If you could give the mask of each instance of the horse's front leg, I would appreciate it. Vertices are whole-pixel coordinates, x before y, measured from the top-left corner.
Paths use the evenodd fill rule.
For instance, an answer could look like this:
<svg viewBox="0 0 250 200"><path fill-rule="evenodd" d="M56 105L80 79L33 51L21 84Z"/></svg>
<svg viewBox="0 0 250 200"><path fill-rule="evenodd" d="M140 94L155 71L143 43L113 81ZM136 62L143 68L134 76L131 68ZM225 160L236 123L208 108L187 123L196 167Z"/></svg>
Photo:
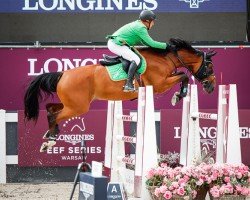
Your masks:
<svg viewBox="0 0 250 200"><path fill-rule="evenodd" d="M180 90L179 92L175 92L175 93L172 99L172 105L176 105L176 103L180 101L182 98L186 97L188 91L188 87L189 79L187 75L183 72L180 72L173 75L179 78L179 82L181 82L180 86Z"/></svg>
<svg viewBox="0 0 250 200"><path fill-rule="evenodd" d="M179 80L179 82L181 82L180 86L180 90L179 92L175 92L175 93L172 98L171 102L173 106L174 106L185 97L186 97L188 90L188 85L189 79L187 75L185 73L181 72L180 73L174 74L175 77L176 75Z"/></svg>
<svg viewBox="0 0 250 200"><path fill-rule="evenodd" d="M174 96L173 96L171 101L172 105L176 105L179 101L187 95L188 87L189 78L188 77L184 72L178 72L169 77L164 80L164 83L160 84L163 86L159 89L161 90L160 93L163 92L164 92L170 89L175 85L179 83L181 83L180 86L180 90L179 92L175 92Z"/></svg>

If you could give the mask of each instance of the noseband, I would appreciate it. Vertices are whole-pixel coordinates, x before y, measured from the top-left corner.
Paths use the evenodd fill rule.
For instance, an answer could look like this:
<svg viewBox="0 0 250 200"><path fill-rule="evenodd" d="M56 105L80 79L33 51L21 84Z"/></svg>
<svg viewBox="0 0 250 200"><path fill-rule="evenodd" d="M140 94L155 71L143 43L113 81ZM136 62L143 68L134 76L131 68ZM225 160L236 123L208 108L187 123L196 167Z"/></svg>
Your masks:
<svg viewBox="0 0 250 200"><path fill-rule="evenodd" d="M210 75L214 75L214 73L212 69L210 71L209 66L209 64L213 64L211 60L209 59L207 59L207 55L206 52L203 52L203 60L201 65L198 70L195 74L193 74L196 79L200 82L205 79L209 77Z"/></svg>

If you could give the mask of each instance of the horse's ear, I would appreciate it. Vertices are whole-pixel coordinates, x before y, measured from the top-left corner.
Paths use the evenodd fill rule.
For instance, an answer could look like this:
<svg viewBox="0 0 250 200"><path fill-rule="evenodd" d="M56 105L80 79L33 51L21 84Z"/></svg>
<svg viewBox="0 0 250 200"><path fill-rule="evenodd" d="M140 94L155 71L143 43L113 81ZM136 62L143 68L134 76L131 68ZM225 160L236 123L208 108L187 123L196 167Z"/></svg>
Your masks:
<svg viewBox="0 0 250 200"><path fill-rule="evenodd" d="M217 51L216 53L213 49L211 52L210 50L207 54L207 57L210 58L217 54Z"/></svg>

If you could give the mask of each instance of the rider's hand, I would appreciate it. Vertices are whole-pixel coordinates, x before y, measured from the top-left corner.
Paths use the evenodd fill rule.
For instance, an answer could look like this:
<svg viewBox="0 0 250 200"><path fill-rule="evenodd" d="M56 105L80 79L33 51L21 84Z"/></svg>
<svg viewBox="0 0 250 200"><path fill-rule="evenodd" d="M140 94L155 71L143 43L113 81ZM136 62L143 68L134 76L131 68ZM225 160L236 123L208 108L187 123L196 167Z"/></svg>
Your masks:
<svg viewBox="0 0 250 200"><path fill-rule="evenodd" d="M176 46L171 44L167 44L166 50L169 51L176 51Z"/></svg>

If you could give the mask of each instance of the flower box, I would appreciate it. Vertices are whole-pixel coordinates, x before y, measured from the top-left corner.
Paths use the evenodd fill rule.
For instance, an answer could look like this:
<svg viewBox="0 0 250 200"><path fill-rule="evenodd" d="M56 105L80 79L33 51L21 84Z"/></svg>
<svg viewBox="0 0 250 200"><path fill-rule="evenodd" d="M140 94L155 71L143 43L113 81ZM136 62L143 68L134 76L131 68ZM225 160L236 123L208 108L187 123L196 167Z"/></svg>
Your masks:
<svg viewBox="0 0 250 200"><path fill-rule="evenodd" d="M158 197L154 194L155 189L159 186L147 186L147 188L150 194L152 200L163 200L163 197L162 196Z"/></svg>
<svg viewBox="0 0 250 200"><path fill-rule="evenodd" d="M224 195L218 198L211 197L213 196L211 195L210 194L210 199L213 200L244 200L247 198L245 196L239 195Z"/></svg>
<svg viewBox="0 0 250 200"><path fill-rule="evenodd" d="M155 189L159 186L147 186L147 188L150 194L152 200L165 200L167 199L162 196L164 195L160 195L158 198L154 193ZM173 195L173 197L169 200L192 200L192 197L190 196L185 196ZM201 200L200 198L199 200Z"/></svg>
<svg viewBox="0 0 250 200"><path fill-rule="evenodd" d="M203 186L201 187L197 190L197 194L195 198L192 199L194 200L204 200L205 199L207 194L209 190L209 187L207 186Z"/></svg>

